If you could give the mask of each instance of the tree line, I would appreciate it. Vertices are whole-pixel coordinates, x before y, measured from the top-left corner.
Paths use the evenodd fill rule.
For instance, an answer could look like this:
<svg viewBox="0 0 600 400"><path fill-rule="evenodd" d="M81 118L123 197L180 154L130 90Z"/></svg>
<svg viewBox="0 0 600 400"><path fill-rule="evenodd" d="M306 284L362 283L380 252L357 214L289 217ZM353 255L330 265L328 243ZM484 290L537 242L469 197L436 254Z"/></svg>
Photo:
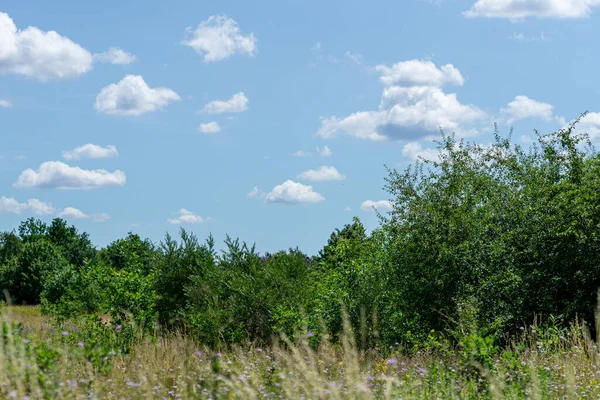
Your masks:
<svg viewBox="0 0 600 400"><path fill-rule="evenodd" d="M393 210L380 216L380 225L368 233L358 218L333 233L318 254L310 257L296 248L272 254L259 254L254 246L226 237L224 249L217 253L212 235L202 243L195 235L182 229L177 239L167 234L158 244L132 233L98 250L86 234L58 218L48 223L31 218L21 223L17 230L0 233L0 286L13 304L39 304L45 313L63 318L102 313L110 314L116 324L131 319L148 331L181 330L210 346L251 341L268 341L283 334L310 333L318 338L326 334L335 339L342 333L345 314L356 329L359 344L366 347L403 343L412 346L425 342L432 331L450 335L465 327L499 341L525 325L537 315L592 321L600 282L600 156L585 134L575 132L576 123L549 135L537 134L537 140L528 150L495 132L493 144L484 147L443 133L438 143L439 160L419 160L402 171L388 169L386 184Z"/></svg>

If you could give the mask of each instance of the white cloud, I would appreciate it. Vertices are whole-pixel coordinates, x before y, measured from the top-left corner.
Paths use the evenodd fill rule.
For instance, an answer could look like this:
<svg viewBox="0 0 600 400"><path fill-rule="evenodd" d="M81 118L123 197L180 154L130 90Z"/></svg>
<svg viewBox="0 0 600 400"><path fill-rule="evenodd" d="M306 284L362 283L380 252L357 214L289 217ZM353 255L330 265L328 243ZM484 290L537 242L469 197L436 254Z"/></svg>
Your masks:
<svg viewBox="0 0 600 400"><path fill-rule="evenodd" d="M24 203L20 203L15 199L13 197L9 198L2 196L0 199L0 212L6 213L10 213L19 214L24 211L29 207Z"/></svg>
<svg viewBox="0 0 600 400"><path fill-rule="evenodd" d="M374 211L373 208L380 212L383 211L388 211L392 210L392 203L386 200L374 201L370 200L366 200L361 204L360 208L362 211L369 212Z"/></svg>
<svg viewBox="0 0 600 400"><path fill-rule="evenodd" d="M82 219L86 219L90 217L89 216L78 209L73 207L66 207L56 215L60 218Z"/></svg>
<svg viewBox="0 0 600 400"><path fill-rule="evenodd" d="M37 215L54 215L57 217L61 218L84 219L91 217L75 207L67 207L61 210L54 208L50 203L46 203L36 198L30 199L26 202L22 203L13 198L8 198L4 197L0 197L0 212L19 214L26 212L30 212ZM110 217L107 213L103 213L92 215L93 220L96 222L106 222Z"/></svg>
<svg viewBox="0 0 600 400"><path fill-rule="evenodd" d="M592 141L596 143L600 142L600 112L590 112L581 118L575 129L575 133L587 133ZM563 129L567 127L566 121L563 125Z"/></svg>
<svg viewBox="0 0 600 400"><path fill-rule="evenodd" d="M499 18L509 19L515 21L523 20L528 17L547 18L581 18L589 16L594 6L600 5L600 0L477 0L470 10L464 12L463 15L470 18L478 17Z"/></svg>
<svg viewBox="0 0 600 400"><path fill-rule="evenodd" d="M244 54L249 56L253 56L257 53L256 39L252 33L246 35L242 34L238 26L237 22L223 15L213 15L206 20L201 22L195 30L188 28L191 37L181 43L192 48L199 54L203 56L204 62L213 62L226 59L236 54Z"/></svg>
<svg viewBox="0 0 600 400"><path fill-rule="evenodd" d="M353 63L356 65L362 65L363 63L363 57L361 54L352 52L350 51L346 51L345 55L347 59L348 59Z"/></svg>
<svg viewBox="0 0 600 400"><path fill-rule="evenodd" d="M330 138L343 134L374 141L390 139L408 141L412 141L437 135L440 127L464 135L471 135L475 130L468 126L485 118L486 113L474 105L460 104L455 93L445 93L440 87L447 83L462 85L464 80L459 70L450 64L437 68L431 61L413 60L397 63L390 67L380 65L375 69L381 73L380 79L385 85L378 111L360 111L342 118L335 116L322 118L320 128L317 132L317 137Z"/></svg>
<svg viewBox="0 0 600 400"><path fill-rule="evenodd" d="M109 220L111 216L105 213L100 213L92 216L95 222L105 222Z"/></svg>
<svg viewBox="0 0 600 400"><path fill-rule="evenodd" d="M345 176L340 173L335 167L331 166L322 166L317 170L309 170L301 173L298 176L299 179L311 181L337 181L344 180Z"/></svg>
<svg viewBox="0 0 600 400"><path fill-rule="evenodd" d="M20 203L14 197L9 198L2 196L0 199L0 212L9 213L20 214L23 212L29 211L37 215L49 215L54 213L55 211L51 204L42 202L38 199L30 199L25 203Z"/></svg>
<svg viewBox="0 0 600 400"><path fill-rule="evenodd" d="M122 65L130 64L136 61L136 56L132 54L128 53L121 49L117 48L111 47L108 51L101 53L94 54L94 60L113 64Z"/></svg>
<svg viewBox="0 0 600 400"><path fill-rule="evenodd" d="M104 147L89 143L70 150L62 152L62 156L67 160L94 159L117 157L119 154L115 146L111 145Z"/></svg>
<svg viewBox="0 0 600 400"><path fill-rule="evenodd" d="M64 163L57 161L49 161L41 164L38 170L28 169L22 172L13 186L19 188L47 188L84 190L112 186L124 186L126 179L125 174L119 170L112 172L100 169L92 170L86 170L79 167L72 167Z"/></svg>
<svg viewBox="0 0 600 400"><path fill-rule="evenodd" d="M411 160L415 160L422 159L430 161L435 161L439 159L440 152L435 148L422 149L420 142L409 142L404 145L402 151L403 155Z"/></svg>
<svg viewBox="0 0 600 400"><path fill-rule="evenodd" d="M171 224L177 225L182 224L195 224L204 223L205 219L198 215L197 215L190 211L183 208L177 212L178 216L175 218L169 218L167 221Z"/></svg>
<svg viewBox="0 0 600 400"><path fill-rule="evenodd" d="M150 88L141 76L135 75L126 75L120 82L111 84L103 88L97 96L94 108L99 112L107 114L123 116L138 116L145 113L155 111L164 108L169 102L180 100L179 95L171 89L165 88Z"/></svg>
<svg viewBox="0 0 600 400"><path fill-rule="evenodd" d="M344 209L345 212L349 212L351 211L351 207L350 206L346 206Z"/></svg>
<svg viewBox="0 0 600 400"><path fill-rule="evenodd" d="M374 68L381 73L380 79L383 84L387 86L397 85L404 86L441 86L445 84L453 84L461 86L464 84L464 79L458 69L451 64L447 64L442 66L438 69L433 62L421 60L409 60L394 64L390 67L383 65L379 65Z"/></svg>
<svg viewBox="0 0 600 400"><path fill-rule="evenodd" d="M321 156L323 157L327 157L332 155L332 152L328 146L324 146L321 150L318 146L316 149L317 153Z"/></svg>
<svg viewBox="0 0 600 400"><path fill-rule="evenodd" d="M539 36L526 36L524 33L520 32L513 32L513 34L508 38L519 42L545 41L547 39L546 35L542 32Z"/></svg>
<svg viewBox="0 0 600 400"><path fill-rule="evenodd" d="M265 196L265 201L269 203L284 203L289 204L312 203L317 203L323 201L324 197L320 194L313 191L312 186L300 184L291 180L287 180L282 184L274 187L272 191Z"/></svg>
<svg viewBox="0 0 600 400"><path fill-rule="evenodd" d="M34 26L19 30L8 14L0 12L0 73L24 75L43 81L75 78L86 73L92 69L93 58L91 53L71 40L53 31L43 31Z"/></svg>
<svg viewBox="0 0 600 400"><path fill-rule="evenodd" d="M8 101L9 100L0 99L0 108L11 108L12 106L12 102Z"/></svg>
<svg viewBox="0 0 600 400"><path fill-rule="evenodd" d="M229 100L216 100L206 104L202 110L203 113L213 114L230 113L234 113L246 111L248 108L248 99L243 92L235 93Z"/></svg>
<svg viewBox="0 0 600 400"><path fill-rule="evenodd" d="M254 187L246 196L248 198L254 198L262 194L259 188L258 187Z"/></svg>
<svg viewBox="0 0 600 400"><path fill-rule="evenodd" d="M392 86L384 89L379 111L363 111L355 113L343 118L331 117L323 119L321 127L316 135L326 138L331 138L343 133L356 137L376 141L389 139L402 140L411 140L436 135L440 127L444 129L458 131L465 134L471 131L463 126L483 119L486 115L484 111L473 105L464 105L458 101L456 94L443 92L439 87L429 86L418 86L408 87Z"/></svg>
<svg viewBox="0 0 600 400"><path fill-rule="evenodd" d="M206 123L200 124L199 128L200 132L207 134L213 134L218 133L222 130L221 129L218 123L214 121Z"/></svg>
<svg viewBox="0 0 600 400"><path fill-rule="evenodd" d="M27 208L33 212L37 215L48 215L53 214L56 210L50 203L46 203L34 198L35 199L29 199L27 203Z"/></svg>
<svg viewBox="0 0 600 400"><path fill-rule="evenodd" d="M312 156L312 153L301 150L299 150L294 153L292 153L293 156L300 157L308 157Z"/></svg>
<svg viewBox="0 0 600 400"><path fill-rule="evenodd" d="M531 99L526 96L520 95L521 96L516 96L514 100L508 104L507 108L501 109L501 112L507 115L507 122L511 123L521 119L536 117L546 120L550 120L552 117L554 107L552 105Z"/></svg>

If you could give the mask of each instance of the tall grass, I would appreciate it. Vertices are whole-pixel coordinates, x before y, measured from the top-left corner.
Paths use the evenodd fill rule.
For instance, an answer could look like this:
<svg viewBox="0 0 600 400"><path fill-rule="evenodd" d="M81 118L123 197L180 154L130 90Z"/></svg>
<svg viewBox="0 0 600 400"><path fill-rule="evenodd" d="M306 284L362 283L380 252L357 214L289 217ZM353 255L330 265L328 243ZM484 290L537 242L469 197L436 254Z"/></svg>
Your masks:
<svg viewBox="0 0 600 400"><path fill-rule="evenodd" d="M39 315L34 308L7 307L0 318L2 326L0 341L0 399L75 399L202 398L369 399L421 398L426 399L599 398L600 394L599 350L585 325L576 320L568 329L554 323L536 323L526 328L506 346L492 355L447 342L440 337L436 345L408 356L399 346L386 349L363 351L356 345L354 333L347 322L342 338L335 345L325 338L318 342L309 334L292 339L282 338L266 348L249 342L220 352L203 348L185 335L173 334L152 338L134 335L127 327L95 325L85 321L59 326Z"/></svg>

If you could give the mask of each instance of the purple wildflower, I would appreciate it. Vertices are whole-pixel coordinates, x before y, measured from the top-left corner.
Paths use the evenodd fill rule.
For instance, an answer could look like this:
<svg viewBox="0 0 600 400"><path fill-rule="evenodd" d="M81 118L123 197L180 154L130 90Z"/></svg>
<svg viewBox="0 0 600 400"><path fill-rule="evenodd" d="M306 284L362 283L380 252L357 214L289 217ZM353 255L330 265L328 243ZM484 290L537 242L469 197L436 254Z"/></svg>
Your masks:
<svg viewBox="0 0 600 400"><path fill-rule="evenodd" d="M387 361L386 363L388 366L395 365L399 362L395 359L392 358L388 360Z"/></svg>

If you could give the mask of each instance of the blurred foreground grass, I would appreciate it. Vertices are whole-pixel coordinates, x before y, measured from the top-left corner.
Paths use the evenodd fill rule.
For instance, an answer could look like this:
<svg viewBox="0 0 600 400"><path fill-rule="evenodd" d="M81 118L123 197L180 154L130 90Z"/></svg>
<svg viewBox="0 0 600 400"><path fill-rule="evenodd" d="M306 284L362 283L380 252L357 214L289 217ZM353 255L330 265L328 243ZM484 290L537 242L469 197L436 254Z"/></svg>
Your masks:
<svg viewBox="0 0 600 400"><path fill-rule="evenodd" d="M553 325L532 325L502 350L473 334L465 334L464 340L453 346L441 336L432 336L431 348L414 351L409 357L401 347L366 351L357 349L348 326L338 345L323 339L318 344L311 334L297 337L293 343L283 340L272 346L263 347L249 343L219 351L212 351L181 335L173 334L151 338L140 335L130 326L115 325L90 317L60 325L41 315L36 307L6 307L1 312L2 334L0 342L0 399L132 399L145 398L176 399L207 398L364 399L380 398L395 399L564 398L579 399L600 397L600 373L598 348L584 325L575 322L569 329Z"/></svg>

